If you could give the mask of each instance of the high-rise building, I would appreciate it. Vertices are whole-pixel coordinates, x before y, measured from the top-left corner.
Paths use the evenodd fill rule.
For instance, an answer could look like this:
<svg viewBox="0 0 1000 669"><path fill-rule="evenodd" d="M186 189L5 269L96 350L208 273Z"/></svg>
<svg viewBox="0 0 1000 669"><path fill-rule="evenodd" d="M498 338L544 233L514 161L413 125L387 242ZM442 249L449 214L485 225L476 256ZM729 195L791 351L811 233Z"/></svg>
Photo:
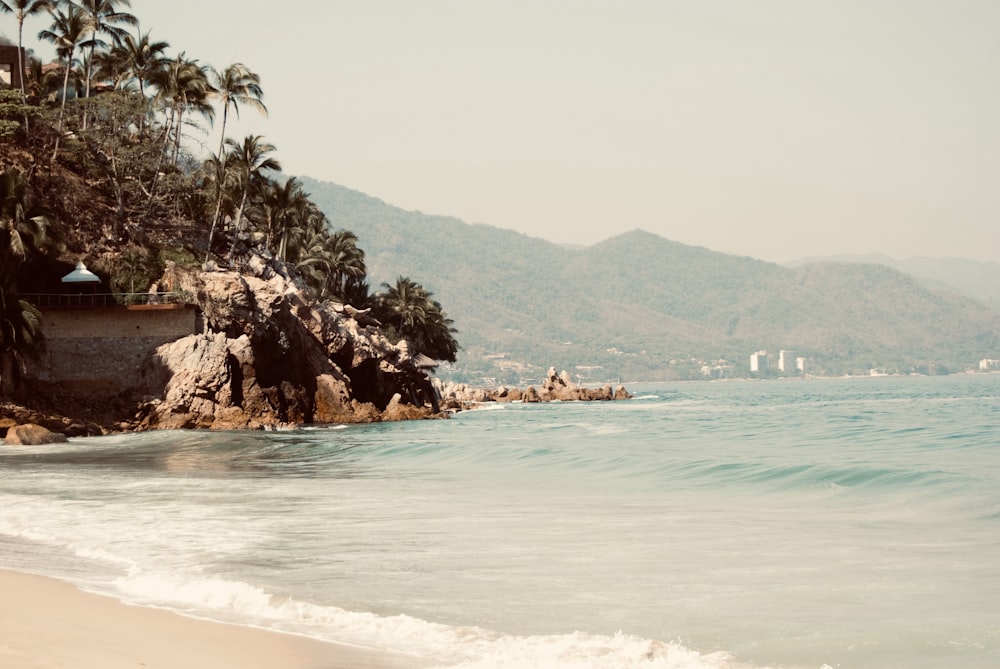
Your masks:
<svg viewBox="0 0 1000 669"><path fill-rule="evenodd" d="M750 372L765 372L769 370L769 364L768 353L762 350L751 354L750 361Z"/></svg>

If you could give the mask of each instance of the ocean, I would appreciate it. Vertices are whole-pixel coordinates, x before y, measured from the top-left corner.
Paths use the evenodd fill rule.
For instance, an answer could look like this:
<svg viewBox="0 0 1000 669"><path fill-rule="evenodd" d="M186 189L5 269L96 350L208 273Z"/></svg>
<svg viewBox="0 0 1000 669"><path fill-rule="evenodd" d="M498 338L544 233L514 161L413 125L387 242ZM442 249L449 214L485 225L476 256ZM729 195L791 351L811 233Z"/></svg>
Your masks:
<svg viewBox="0 0 1000 669"><path fill-rule="evenodd" d="M255 432L153 432L71 440L67 445L0 448L0 566L51 576L124 600L188 614L408 653L448 668L734 668L981 669L1000 666L1000 375L979 375L670 383L630 385L635 399L620 402L486 405L445 420Z"/></svg>

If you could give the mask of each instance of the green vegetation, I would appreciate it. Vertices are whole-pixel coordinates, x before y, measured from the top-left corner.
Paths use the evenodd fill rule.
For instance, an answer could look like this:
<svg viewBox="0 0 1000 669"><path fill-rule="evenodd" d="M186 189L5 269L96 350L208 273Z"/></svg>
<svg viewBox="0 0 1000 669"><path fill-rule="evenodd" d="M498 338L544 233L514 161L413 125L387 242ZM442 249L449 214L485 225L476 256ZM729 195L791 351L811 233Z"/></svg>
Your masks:
<svg viewBox="0 0 1000 669"><path fill-rule="evenodd" d="M394 331L396 340L405 339L416 351L434 359L455 362L457 353L457 347L451 333L457 332L452 327L453 321L446 316L439 302L432 300L432 294L419 284L406 277L399 276L394 284L384 283L385 292L377 298L375 306L375 316Z"/></svg>
<svg viewBox="0 0 1000 669"><path fill-rule="evenodd" d="M141 30L127 0L0 0L0 10L16 22L20 46L25 22L39 23L38 39L54 44L58 61L46 65L30 55L24 63L21 91L0 85L0 171L3 198L0 231L0 294L3 298L0 382L7 391L13 378L12 367L44 342L33 307L20 296L45 291L79 259L85 260L109 292L144 292L161 276L166 261L241 269L252 255L261 256L299 275L318 300L333 300L382 310L386 317L385 332L394 339L406 337L411 354L421 353L437 360L454 360L458 348L451 323L444 311L419 284L412 284L426 299L417 318L400 318L391 292L370 294L364 253L354 232L334 228L297 179L282 176L276 148L259 134L237 139L225 135L229 114L248 108L267 114L260 77L241 62L217 70ZM218 151L206 157L190 147L201 145L217 116L221 118Z"/></svg>

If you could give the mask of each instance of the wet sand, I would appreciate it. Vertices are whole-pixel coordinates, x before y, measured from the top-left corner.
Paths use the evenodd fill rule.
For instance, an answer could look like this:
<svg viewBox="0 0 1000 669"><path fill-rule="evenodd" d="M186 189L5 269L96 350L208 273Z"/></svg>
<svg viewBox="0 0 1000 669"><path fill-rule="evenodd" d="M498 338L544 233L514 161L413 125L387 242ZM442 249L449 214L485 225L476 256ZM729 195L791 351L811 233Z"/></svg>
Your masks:
<svg viewBox="0 0 1000 669"><path fill-rule="evenodd" d="M400 669L427 666L431 663L373 650L336 644L248 627L193 619L159 609L124 604L111 598L84 592L67 583L45 577L0 570L0 667L7 669L190 669L195 666L210 669Z"/></svg>

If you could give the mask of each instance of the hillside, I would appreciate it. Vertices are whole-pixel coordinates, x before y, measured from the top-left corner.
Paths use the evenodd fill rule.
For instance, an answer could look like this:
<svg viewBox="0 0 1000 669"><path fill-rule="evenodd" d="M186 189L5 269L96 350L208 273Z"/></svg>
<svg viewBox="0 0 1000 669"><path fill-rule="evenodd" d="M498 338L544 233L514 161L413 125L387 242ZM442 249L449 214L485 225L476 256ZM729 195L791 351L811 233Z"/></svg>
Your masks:
<svg viewBox="0 0 1000 669"><path fill-rule="evenodd" d="M873 264L811 263L793 268L676 243L638 229L587 248L575 249L484 225L468 225L456 219L405 211L341 186L302 178L304 187L335 226L353 230L368 255L369 276L374 288L400 274L421 276L455 321L464 350L451 374L467 379L528 377L550 364L577 370L580 377L598 380L621 377L628 379L688 378L700 376L703 365L718 366L721 375L747 375L750 352L792 350L816 373L864 373L868 370L939 372L965 370L984 357L1000 357L1000 314L971 299L926 285L902 272Z"/></svg>
<svg viewBox="0 0 1000 669"><path fill-rule="evenodd" d="M1000 263L977 261L961 258L910 257L898 260L882 254L867 254L865 255L844 255L807 258L788 264L794 266L816 262L830 262L880 264L893 268L916 277L929 286L954 290L978 300L995 310L1000 310Z"/></svg>

